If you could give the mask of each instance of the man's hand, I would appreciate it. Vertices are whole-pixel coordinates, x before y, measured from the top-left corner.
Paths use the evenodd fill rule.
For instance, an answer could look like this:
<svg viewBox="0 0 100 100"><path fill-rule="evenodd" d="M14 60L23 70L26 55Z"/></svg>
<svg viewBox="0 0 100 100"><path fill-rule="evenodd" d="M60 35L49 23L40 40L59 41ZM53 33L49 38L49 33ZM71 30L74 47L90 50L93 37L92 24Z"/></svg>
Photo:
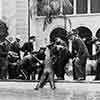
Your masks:
<svg viewBox="0 0 100 100"><path fill-rule="evenodd" d="M43 64L43 62L44 61L40 60L40 64Z"/></svg>
<svg viewBox="0 0 100 100"><path fill-rule="evenodd" d="M40 66L40 64L38 63L36 63L36 66Z"/></svg>
<svg viewBox="0 0 100 100"><path fill-rule="evenodd" d="M77 58L76 56L75 61L78 62L79 60L78 56Z"/></svg>

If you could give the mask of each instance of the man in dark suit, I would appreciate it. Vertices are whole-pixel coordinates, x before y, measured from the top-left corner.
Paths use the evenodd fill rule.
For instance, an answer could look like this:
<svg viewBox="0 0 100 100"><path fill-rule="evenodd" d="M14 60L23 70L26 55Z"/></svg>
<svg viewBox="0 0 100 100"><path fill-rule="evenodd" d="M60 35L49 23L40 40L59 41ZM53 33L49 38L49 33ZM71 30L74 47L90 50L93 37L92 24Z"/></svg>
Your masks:
<svg viewBox="0 0 100 100"><path fill-rule="evenodd" d="M6 38L8 34L8 28L6 24L5 22L4 24L4 22L0 20L0 79L6 79L7 75L8 65L8 49L9 51L7 44Z"/></svg>
<svg viewBox="0 0 100 100"><path fill-rule="evenodd" d="M87 48L85 44L82 39L78 36L78 30L74 29L76 30L71 31L74 33L71 33L71 34L67 36L67 40L69 37L72 41L72 52L74 59L73 73L74 79L85 80L86 76L85 74L86 72L86 65L87 57L89 57L88 49Z"/></svg>
<svg viewBox="0 0 100 100"><path fill-rule="evenodd" d="M34 47L33 43L35 40L35 36L32 36L28 39L30 39L27 43L26 41L22 47L22 51L24 52L24 56L25 56L29 53L32 53L33 49L34 51Z"/></svg>

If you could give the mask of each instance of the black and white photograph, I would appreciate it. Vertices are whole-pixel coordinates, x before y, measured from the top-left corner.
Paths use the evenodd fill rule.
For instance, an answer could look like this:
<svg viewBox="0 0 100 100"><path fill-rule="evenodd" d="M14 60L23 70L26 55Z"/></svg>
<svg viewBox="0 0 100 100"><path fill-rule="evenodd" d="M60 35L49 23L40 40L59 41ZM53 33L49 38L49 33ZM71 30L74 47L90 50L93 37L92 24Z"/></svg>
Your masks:
<svg viewBox="0 0 100 100"><path fill-rule="evenodd" d="M100 100L100 0L0 0L0 100Z"/></svg>

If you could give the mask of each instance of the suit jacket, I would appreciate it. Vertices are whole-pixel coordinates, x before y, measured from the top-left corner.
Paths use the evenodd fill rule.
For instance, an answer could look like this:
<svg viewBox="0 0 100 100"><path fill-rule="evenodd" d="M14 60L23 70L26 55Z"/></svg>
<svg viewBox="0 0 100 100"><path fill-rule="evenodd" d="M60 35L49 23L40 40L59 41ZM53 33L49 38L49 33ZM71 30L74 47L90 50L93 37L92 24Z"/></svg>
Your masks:
<svg viewBox="0 0 100 100"><path fill-rule="evenodd" d="M72 51L73 49L72 53L73 53L78 57L81 59L84 59L85 56L85 58L89 56L89 53L87 48L85 44L81 38L78 38L72 41Z"/></svg>
<svg viewBox="0 0 100 100"><path fill-rule="evenodd" d="M8 53L8 46L3 42L1 43L0 44L0 58L5 57L7 57Z"/></svg>
<svg viewBox="0 0 100 100"><path fill-rule="evenodd" d="M33 51L33 44L31 42L27 42L23 44L25 45L22 46L22 51L23 51L26 52L24 51L31 52Z"/></svg>

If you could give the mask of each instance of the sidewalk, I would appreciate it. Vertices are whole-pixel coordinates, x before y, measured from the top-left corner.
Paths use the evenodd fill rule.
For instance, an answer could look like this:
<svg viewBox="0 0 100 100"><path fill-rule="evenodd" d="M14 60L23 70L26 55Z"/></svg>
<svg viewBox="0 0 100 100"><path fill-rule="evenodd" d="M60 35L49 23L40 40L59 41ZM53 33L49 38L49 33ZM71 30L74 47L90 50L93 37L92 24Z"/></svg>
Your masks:
<svg viewBox="0 0 100 100"><path fill-rule="evenodd" d="M100 84L96 84L82 83L56 83L56 88L55 90L51 90L50 85L48 84L45 85L44 88L37 90L39 91L34 90L35 85L36 87L36 82L32 83L34 82L0 82L0 100L100 100Z"/></svg>
<svg viewBox="0 0 100 100"><path fill-rule="evenodd" d="M90 76L92 75L86 76L86 80L73 80L73 77L71 76L66 76L65 74L65 80L55 80L56 83L91 83L95 84L98 83L96 84L100 83L100 80L96 81L94 81L95 76ZM36 80L22 80L14 79L11 79L7 80L0 80L0 82L27 82L25 83L30 82L36 83L40 81Z"/></svg>

